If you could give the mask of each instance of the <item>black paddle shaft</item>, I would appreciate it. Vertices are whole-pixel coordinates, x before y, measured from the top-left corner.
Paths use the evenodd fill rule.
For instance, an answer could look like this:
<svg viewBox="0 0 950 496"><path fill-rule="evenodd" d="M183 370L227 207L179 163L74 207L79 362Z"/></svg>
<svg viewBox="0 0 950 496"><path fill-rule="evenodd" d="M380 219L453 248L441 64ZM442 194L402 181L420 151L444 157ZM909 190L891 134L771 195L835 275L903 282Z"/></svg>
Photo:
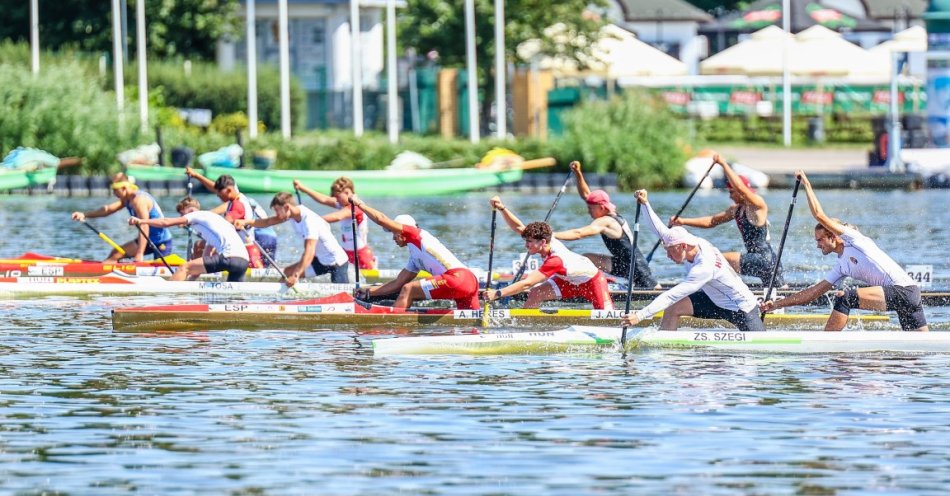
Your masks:
<svg viewBox="0 0 950 496"><path fill-rule="evenodd" d="M689 203L713 168L717 162L713 162L685 200L683 204L674 216L674 218L678 218L682 214ZM651 262L654 255L659 246L661 241L658 239L647 256L646 257L647 263ZM666 226L671 228L671 222Z"/></svg>
<svg viewBox="0 0 950 496"><path fill-rule="evenodd" d="M573 176L574 172L572 168L561 187L544 219L545 224L548 222L553 212L558 204L561 197L566 190ZM523 275L527 266L527 261L530 255L531 254L526 253L522 260L521 266L513 279L511 284L516 283Z"/></svg>
<svg viewBox="0 0 950 496"><path fill-rule="evenodd" d="M350 201L351 219L351 229L353 240L354 263L355 279L355 285L354 292L360 288L360 275L359 258L357 238L357 224L356 207L354 202L351 197Z"/></svg>
<svg viewBox="0 0 950 496"><path fill-rule="evenodd" d="M495 241L495 236L497 224L497 209L492 209L491 223L490 240L489 251L488 272L486 278L486 289L491 289L492 281L493 257Z"/></svg>
<svg viewBox="0 0 950 496"><path fill-rule="evenodd" d="M801 178L799 177L795 184L787 215L774 266L772 271L764 298L768 300L774 287L775 280L780 267L781 259L789 228L800 185L801 185ZM766 312L762 311L760 317L764 321Z"/></svg>
<svg viewBox="0 0 950 496"><path fill-rule="evenodd" d="M148 244L156 255L161 259L163 263L170 272L174 272L174 271L153 241L146 235L140 224L136 224L136 226L141 235L145 238Z"/></svg>
<svg viewBox="0 0 950 496"><path fill-rule="evenodd" d="M633 244L631 254L630 266L628 270L628 286L627 290L624 315L629 314L631 305L632 293L634 283L633 283L636 272L635 254L637 250L639 231L639 223L642 205L638 200L636 208L635 219L633 233ZM621 349L625 351L626 343L627 326L623 326L621 338Z"/></svg>

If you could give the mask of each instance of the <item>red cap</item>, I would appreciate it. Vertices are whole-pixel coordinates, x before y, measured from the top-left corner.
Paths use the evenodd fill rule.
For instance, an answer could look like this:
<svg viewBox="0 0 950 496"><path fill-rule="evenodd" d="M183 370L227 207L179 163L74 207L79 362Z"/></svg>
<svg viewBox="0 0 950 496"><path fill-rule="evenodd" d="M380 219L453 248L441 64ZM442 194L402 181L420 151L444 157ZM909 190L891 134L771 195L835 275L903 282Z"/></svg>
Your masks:
<svg viewBox="0 0 950 496"><path fill-rule="evenodd" d="M615 211L616 207L610 200L609 196L606 191L598 189L590 192L586 198L586 203L590 205L598 205L606 207L610 211Z"/></svg>
<svg viewBox="0 0 950 496"><path fill-rule="evenodd" d="M752 190L755 190L755 187L753 187L749 180L746 176L740 175L739 174L739 178L746 187ZM732 186L728 179L726 181L726 186L728 189L732 189Z"/></svg>

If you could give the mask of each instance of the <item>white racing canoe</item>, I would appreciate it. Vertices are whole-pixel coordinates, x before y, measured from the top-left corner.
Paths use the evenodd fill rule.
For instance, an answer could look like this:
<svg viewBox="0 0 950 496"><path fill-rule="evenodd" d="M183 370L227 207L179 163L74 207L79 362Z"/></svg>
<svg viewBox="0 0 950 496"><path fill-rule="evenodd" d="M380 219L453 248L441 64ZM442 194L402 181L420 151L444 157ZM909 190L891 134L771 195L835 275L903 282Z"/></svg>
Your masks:
<svg viewBox="0 0 950 496"><path fill-rule="evenodd" d="M280 282L233 282L208 280L188 281L171 281L159 276L138 276L117 272L105 276L81 277L28 276L0 279L0 298L11 298L50 295L81 296L94 295L156 295L185 294L198 296L205 295L226 295L231 296L260 295L285 298L295 298L328 296L342 292L353 292L354 284L314 283L301 282L290 288Z"/></svg>
<svg viewBox="0 0 950 496"><path fill-rule="evenodd" d="M629 328L627 336L627 348L707 348L739 352L791 353L853 353L886 352L935 353L950 352L950 332L851 331L833 332L811 331L785 331L741 332L733 330L695 330L661 331L651 328L641 329ZM575 326L558 330L503 333L487 333L378 339L373 341L373 352L378 355L443 354L479 355L484 354L522 354L580 352L610 349L619 351L621 332L619 327Z"/></svg>

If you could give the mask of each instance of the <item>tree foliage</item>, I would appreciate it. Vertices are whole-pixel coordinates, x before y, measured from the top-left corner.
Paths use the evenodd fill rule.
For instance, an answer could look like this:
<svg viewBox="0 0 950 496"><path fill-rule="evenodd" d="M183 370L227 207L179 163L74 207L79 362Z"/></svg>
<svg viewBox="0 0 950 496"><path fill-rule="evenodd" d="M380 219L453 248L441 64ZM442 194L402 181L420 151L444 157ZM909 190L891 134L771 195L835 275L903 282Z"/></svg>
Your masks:
<svg viewBox="0 0 950 496"><path fill-rule="evenodd" d="M149 56L213 59L217 40L234 32L238 27L237 13L239 8L239 0L148 0L145 5L147 24L147 47ZM44 50L58 50L64 47L75 47L82 51L112 53L112 15L111 2L104 0L59 0L40 2L40 42ZM28 42L30 21L29 2L21 0L0 0L0 9L4 12L5 22L0 23L0 39ZM135 0L128 0L127 25L127 40L130 52L129 57L134 59L135 41Z"/></svg>
<svg viewBox="0 0 950 496"><path fill-rule="evenodd" d="M530 39L543 39L542 53L549 55L561 54L576 60L578 54L589 54L591 43L575 44L576 39L598 40L598 30L605 22L600 16L590 14L590 8L596 9L606 4L604 0L509 0L505 4L506 13L505 29L506 59L511 62L529 62L518 57L517 46ZM420 53L436 51L443 66L452 67L464 67L466 58L465 41L465 16L461 1L434 0L408 0L408 7L399 22L400 27L399 38L404 46L416 48ZM494 28L494 0L475 0L476 55L480 67L490 67L495 53ZM556 24L563 24L567 35L558 40L545 40L544 29Z"/></svg>

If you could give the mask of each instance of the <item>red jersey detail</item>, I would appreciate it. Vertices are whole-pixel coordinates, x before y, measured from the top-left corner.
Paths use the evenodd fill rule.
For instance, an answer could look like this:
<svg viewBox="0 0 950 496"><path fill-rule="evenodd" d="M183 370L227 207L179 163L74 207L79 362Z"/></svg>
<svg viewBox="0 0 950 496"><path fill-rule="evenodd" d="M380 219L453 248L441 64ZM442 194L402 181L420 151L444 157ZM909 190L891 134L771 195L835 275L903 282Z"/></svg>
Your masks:
<svg viewBox="0 0 950 496"><path fill-rule="evenodd" d="M406 241L420 249L421 249L422 240L421 237L421 229L408 225L403 225L402 234Z"/></svg>
<svg viewBox="0 0 950 496"><path fill-rule="evenodd" d="M240 200L233 200L228 202L228 206L225 212L225 217L230 223L237 219L246 219L246 213L244 205Z"/></svg>
<svg viewBox="0 0 950 496"><path fill-rule="evenodd" d="M562 258L553 254L553 252L549 257L545 259L542 265L538 270L547 277L549 278L555 275L567 276L567 270L563 263Z"/></svg>

